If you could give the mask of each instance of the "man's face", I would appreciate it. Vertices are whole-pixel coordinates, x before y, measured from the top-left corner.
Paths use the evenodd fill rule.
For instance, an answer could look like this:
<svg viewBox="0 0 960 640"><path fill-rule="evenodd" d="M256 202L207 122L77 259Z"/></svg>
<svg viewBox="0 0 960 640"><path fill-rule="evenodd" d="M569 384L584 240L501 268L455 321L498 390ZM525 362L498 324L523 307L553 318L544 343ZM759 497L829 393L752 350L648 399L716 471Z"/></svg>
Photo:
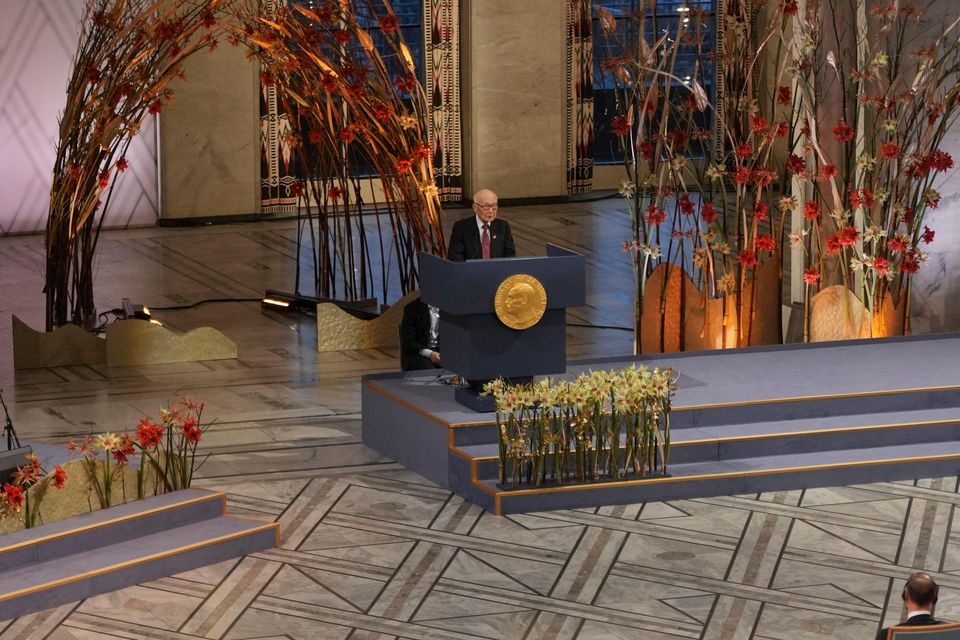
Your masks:
<svg viewBox="0 0 960 640"><path fill-rule="evenodd" d="M490 223L496 218L498 206L496 198L488 195L483 195L475 198L473 205L473 209L478 218L485 223Z"/></svg>

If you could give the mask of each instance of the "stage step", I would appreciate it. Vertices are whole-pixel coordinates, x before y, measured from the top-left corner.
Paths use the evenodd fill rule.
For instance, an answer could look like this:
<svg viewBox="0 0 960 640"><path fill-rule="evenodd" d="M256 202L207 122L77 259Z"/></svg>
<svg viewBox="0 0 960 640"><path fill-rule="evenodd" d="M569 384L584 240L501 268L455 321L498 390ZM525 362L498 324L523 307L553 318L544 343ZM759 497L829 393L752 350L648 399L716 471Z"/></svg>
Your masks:
<svg viewBox="0 0 960 640"><path fill-rule="evenodd" d="M824 418L810 418L688 428L672 429L671 464L732 460L743 457L825 451L855 448L865 442L874 447L905 442L947 442L960 440L960 407L949 407L930 410L838 415ZM456 447L476 467L475 476L481 480L494 478L498 475L497 447L496 442Z"/></svg>
<svg viewBox="0 0 960 640"><path fill-rule="evenodd" d="M920 421L937 418L909 418L915 415L936 415L938 410L947 415L957 415L957 409L960 405L960 389L951 386L940 389L913 390L909 389L862 395L844 394L826 396L786 397L754 402L722 403L707 405L676 405L671 414L671 427L676 435L682 430L715 427L715 433L723 433L725 426L738 434L744 425L776 425L784 422L784 428L772 426L773 433L795 429L788 427L789 423L820 421L827 425L856 425L888 424L899 421ZM486 444L496 441L496 424L490 419L467 423L453 424L453 445L463 447Z"/></svg>
<svg viewBox="0 0 960 640"><path fill-rule="evenodd" d="M0 537L0 620L18 617L29 613L273 547L277 544L278 524L225 516L226 494L198 489L188 489L142 500L13 533Z"/></svg>
<svg viewBox="0 0 960 640"><path fill-rule="evenodd" d="M519 513L594 506L670 500L721 495L731 495L917 478L957 475L960 471L960 441L922 443L749 457L718 461L675 464L669 467L670 478L632 479L576 485L532 487L515 490L503 490L497 487L495 479L474 480L468 487L461 485L454 490L468 490L470 500L498 514Z"/></svg>
<svg viewBox="0 0 960 640"><path fill-rule="evenodd" d="M363 443L496 514L754 492L953 475L960 471L960 334L679 354L640 356L646 366L671 367L681 376L671 415L672 446L669 477L505 491L497 488L497 432L494 414L476 414L457 407L450 390L434 383L433 378L388 374L365 377L363 391ZM591 370L622 368L638 362L634 357L568 364L567 380Z"/></svg>

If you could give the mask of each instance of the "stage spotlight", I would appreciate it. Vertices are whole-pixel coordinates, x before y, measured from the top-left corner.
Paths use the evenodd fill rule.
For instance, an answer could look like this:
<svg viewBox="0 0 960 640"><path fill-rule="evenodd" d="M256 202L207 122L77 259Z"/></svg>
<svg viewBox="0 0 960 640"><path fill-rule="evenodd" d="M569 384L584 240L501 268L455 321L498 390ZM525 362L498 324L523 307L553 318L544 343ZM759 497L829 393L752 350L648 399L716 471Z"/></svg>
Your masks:
<svg viewBox="0 0 960 640"><path fill-rule="evenodd" d="M149 308L144 305L136 304L132 303L129 298L122 298L122 314L124 319L136 319L151 320L151 314Z"/></svg>

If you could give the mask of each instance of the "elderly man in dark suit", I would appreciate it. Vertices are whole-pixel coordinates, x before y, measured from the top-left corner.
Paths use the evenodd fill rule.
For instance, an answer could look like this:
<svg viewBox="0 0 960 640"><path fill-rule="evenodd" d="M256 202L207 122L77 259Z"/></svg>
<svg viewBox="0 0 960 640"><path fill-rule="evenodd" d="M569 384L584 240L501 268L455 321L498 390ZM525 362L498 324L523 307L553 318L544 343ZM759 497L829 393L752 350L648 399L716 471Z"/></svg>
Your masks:
<svg viewBox="0 0 960 640"><path fill-rule="evenodd" d="M918 572L910 575L902 592L902 596L907 612L907 619L896 626L932 625L941 624L944 622L933 617L932 610L937 601L938 595L938 586L927 573ZM876 640L886 640L889 628L883 628L876 634Z"/></svg>
<svg viewBox="0 0 960 640"><path fill-rule="evenodd" d="M516 255L514 242L509 225L506 221L497 218L498 199L495 193L488 189L482 189L473 196L473 210L476 215L457 221L454 225L448 245L448 259L452 261L460 261L489 258L512 257Z"/></svg>

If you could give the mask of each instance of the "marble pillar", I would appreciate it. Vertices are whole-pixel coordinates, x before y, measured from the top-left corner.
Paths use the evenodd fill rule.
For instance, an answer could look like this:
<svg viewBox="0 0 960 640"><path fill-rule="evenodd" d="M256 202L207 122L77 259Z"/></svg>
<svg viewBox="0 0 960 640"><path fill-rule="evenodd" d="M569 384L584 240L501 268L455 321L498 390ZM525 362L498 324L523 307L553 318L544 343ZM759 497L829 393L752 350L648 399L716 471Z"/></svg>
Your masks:
<svg viewBox="0 0 960 640"><path fill-rule="evenodd" d="M186 81L175 83L176 100L163 111L160 118L161 219L177 219L199 217L217 217L258 213L260 204L259 87L259 66L246 58L246 48L222 45L213 52L199 52L185 62Z"/></svg>
<svg viewBox="0 0 960 640"><path fill-rule="evenodd" d="M467 197L479 188L491 188L502 198L542 197L566 194L565 133L565 21L561 3L554 0L464 0L462 11L463 45L462 57L465 193Z"/></svg>

